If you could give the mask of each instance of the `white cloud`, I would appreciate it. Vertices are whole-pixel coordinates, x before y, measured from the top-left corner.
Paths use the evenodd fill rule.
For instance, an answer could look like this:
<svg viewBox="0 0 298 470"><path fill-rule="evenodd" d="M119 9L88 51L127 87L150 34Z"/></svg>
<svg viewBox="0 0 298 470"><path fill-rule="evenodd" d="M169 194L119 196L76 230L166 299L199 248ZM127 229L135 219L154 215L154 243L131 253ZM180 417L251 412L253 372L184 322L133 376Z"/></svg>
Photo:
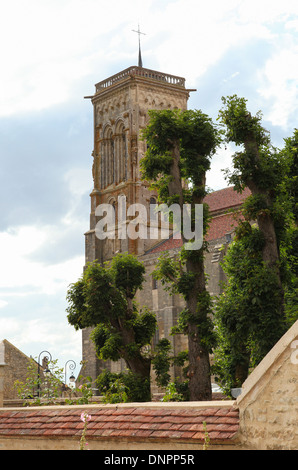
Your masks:
<svg viewBox="0 0 298 470"><path fill-rule="evenodd" d="M90 191L91 193L93 183L91 173L91 169L81 168L72 168L64 175L64 179L67 184L69 189L74 197L80 198L82 196L86 193ZM90 161L91 164L91 158Z"/></svg>
<svg viewBox="0 0 298 470"><path fill-rule="evenodd" d="M37 0L12 0L2 5L0 24L0 41L2 45L1 58L2 73L0 79L0 114L4 116L21 112L41 110L70 99L70 93L74 84L83 77L97 70L106 59L109 53L115 46L114 41L118 37L123 23L132 20L140 7L140 2L133 0L129 4L116 0L108 2L93 0L45 0L41 1ZM144 12L148 10L152 4L151 0L146 0L141 4ZM121 44L118 51L121 52Z"/></svg>
<svg viewBox="0 0 298 470"><path fill-rule="evenodd" d="M18 331L20 327L20 323L16 318L12 318L0 316L0 329L1 333L0 342L2 339L6 339L13 336L14 333Z"/></svg>
<svg viewBox="0 0 298 470"><path fill-rule="evenodd" d="M0 233L0 256L2 264L5 268L0 271L0 283L4 296L6 288L7 295L13 295L11 288L16 285L17 288L30 286L31 289L38 288L38 293L50 294L54 294L61 289L66 289L69 283L74 281L75 277L79 277L81 273L84 260L84 256L75 257L64 262L57 263L49 266L40 262L34 261L30 258L41 246L51 242L51 238L55 236L55 231L59 232L58 228L47 226L41 228L33 227L21 227L10 231L10 233Z"/></svg>
<svg viewBox="0 0 298 470"><path fill-rule="evenodd" d="M0 341L6 339L15 346L27 355L37 359L40 353L45 350L50 352L53 360L58 359L58 366L63 367L66 361L70 359L75 360L77 366L75 373L77 375L80 368L79 364L81 360L81 332L75 331L74 328L67 324L67 320L61 321L54 321L50 318L46 319L42 318L37 318L29 320L20 318L0 317L0 328L1 334Z"/></svg>
<svg viewBox="0 0 298 470"><path fill-rule="evenodd" d="M249 1L243 0L237 3L239 7L238 12L240 20L244 22L254 22L265 23L269 24L275 21L284 21L291 15L298 14L298 6L296 0L285 0L281 2L277 0L251 0Z"/></svg>
<svg viewBox="0 0 298 470"><path fill-rule="evenodd" d="M35 343L40 343L47 344L49 348L53 348L55 344L60 344L62 345L77 339L77 335L75 334L75 330L69 327L69 336L65 337L65 322L51 322L42 318L37 318L27 321L22 321L18 320L17 325L15 319L8 323L8 327L4 328L14 342L22 347L27 347L29 344L33 351L35 348ZM13 325L15 329L11 329ZM5 319L6 321L10 319Z"/></svg>
<svg viewBox="0 0 298 470"><path fill-rule="evenodd" d="M12 0L3 6L0 21L0 41L3 45L1 59L3 73L0 78L0 115L9 115L21 112L41 110L71 99L74 84L84 77L97 75L103 67L120 60L127 61L137 57L137 36L130 31L137 28L137 22L141 22L141 28L147 35L142 37L143 55L165 72L187 76L189 85L193 86L198 78L233 46L243 44L255 38L270 39L274 35L270 29L274 22L285 21L288 28L294 28L297 20L298 9L297 0L271 1L267 0L257 1L232 0L205 2L194 0L161 1L153 0L122 2L118 0L107 2L100 0L27 0Z"/></svg>
<svg viewBox="0 0 298 470"><path fill-rule="evenodd" d="M232 156L234 152L231 145L230 144L220 147L216 153L213 157L211 163L211 169L207 172L206 177L206 183L208 187L213 190L217 190L222 189L228 186L227 182L225 179L225 175L223 170L227 168L231 169L232 165Z"/></svg>
<svg viewBox="0 0 298 470"><path fill-rule="evenodd" d="M163 32L163 37L161 43L156 45L151 52L158 61L162 70L187 77L187 84L191 87L196 85L197 79L201 76L225 54L232 47L244 45L254 39L268 39L272 36L269 28L260 21L258 15L247 18L241 12L242 1L236 0L205 2L194 0L179 0L175 2L168 2L163 12L157 17L151 26L149 17L147 21L148 27L153 38ZM150 40L147 45L150 47Z"/></svg>
<svg viewBox="0 0 298 470"><path fill-rule="evenodd" d="M238 76L241 73L237 71L237 72L232 73L231 75L224 79L223 78L223 82L228 82L232 80Z"/></svg>
<svg viewBox="0 0 298 470"><path fill-rule="evenodd" d="M45 294L54 293L67 287L70 282L74 282L76 276L80 276L84 263L84 243L83 234L88 227L84 225L87 220L78 218L78 207L83 196L91 190L91 171L84 168L73 168L66 173L64 179L68 187L72 201L70 209L56 225L26 226L11 228L6 232L0 232L0 257L2 265L5 269L0 270L0 285L2 290L15 286L27 288L29 293L36 288ZM73 240L80 236L82 240L82 250L80 255L76 255L67 250ZM63 249L68 255L64 261ZM9 289L7 294L12 295Z"/></svg>
<svg viewBox="0 0 298 470"><path fill-rule="evenodd" d="M291 20L287 22L285 26L287 30L291 31L292 30L298 31L298 19L293 19L295 20Z"/></svg>
<svg viewBox="0 0 298 470"><path fill-rule="evenodd" d="M298 63L297 59L298 53L298 40L296 45L292 45L287 49L285 48L276 52L274 56L267 61L263 70L260 74L263 86L258 89L260 95L270 102L269 113L266 113L266 120L271 121L273 125L282 127L286 129L289 123L289 119L292 114L298 110L298 97L297 93L298 85Z"/></svg>

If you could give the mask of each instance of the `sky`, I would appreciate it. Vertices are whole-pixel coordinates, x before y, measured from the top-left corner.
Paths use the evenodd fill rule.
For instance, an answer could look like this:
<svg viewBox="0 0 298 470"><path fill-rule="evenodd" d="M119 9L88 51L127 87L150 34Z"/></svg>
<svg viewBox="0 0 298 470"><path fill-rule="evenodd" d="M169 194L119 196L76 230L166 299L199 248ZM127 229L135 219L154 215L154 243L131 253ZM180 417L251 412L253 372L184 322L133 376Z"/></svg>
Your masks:
<svg viewBox="0 0 298 470"><path fill-rule="evenodd" d="M44 351L48 351L63 369L68 359L76 362L75 376L79 373L81 357L81 332L68 325L66 293L69 285L81 276L84 263L84 233L89 229L90 195L92 188L93 112L91 102L83 97L94 94L96 83L132 65L138 65L138 36L131 30L141 29L143 67L185 77L187 88L196 89L190 96L188 109L200 109L215 120L221 107L221 97L236 94L248 100L248 108L252 113L263 110L263 124L270 132L273 145L282 148L284 138L291 136L298 123L298 0L208 0L130 0L126 2L119 0L11 0L0 0L1 9L0 26L1 73L0 82L0 341L5 338L26 354L36 358ZM221 170L231 166L232 146L221 148L213 158L206 184L215 191L228 185Z"/></svg>

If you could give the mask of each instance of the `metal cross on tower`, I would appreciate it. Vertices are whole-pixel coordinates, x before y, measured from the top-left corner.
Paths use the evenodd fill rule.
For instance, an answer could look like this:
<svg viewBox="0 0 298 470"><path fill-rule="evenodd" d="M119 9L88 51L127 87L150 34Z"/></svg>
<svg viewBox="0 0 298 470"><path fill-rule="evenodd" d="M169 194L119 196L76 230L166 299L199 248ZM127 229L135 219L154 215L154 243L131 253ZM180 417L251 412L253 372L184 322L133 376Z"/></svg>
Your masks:
<svg viewBox="0 0 298 470"><path fill-rule="evenodd" d="M138 62L138 66L141 67L143 66L142 62L141 49L141 45L140 36L141 34L145 35L147 34L140 31L140 27L138 24L138 30L136 31L137 30L132 30L132 31L137 33L139 37L139 53Z"/></svg>

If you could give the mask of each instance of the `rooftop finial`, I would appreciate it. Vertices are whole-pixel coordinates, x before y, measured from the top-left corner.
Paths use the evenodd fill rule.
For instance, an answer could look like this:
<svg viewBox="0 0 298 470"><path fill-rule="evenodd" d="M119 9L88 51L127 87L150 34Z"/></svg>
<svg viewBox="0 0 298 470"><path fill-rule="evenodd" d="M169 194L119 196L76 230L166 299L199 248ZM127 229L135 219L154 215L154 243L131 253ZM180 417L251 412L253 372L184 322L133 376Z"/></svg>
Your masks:
<svg viewBox="0 0 298 470"><path fill-rule="evenodd" d="M139 53L138 62L138 66L141 67L143 66L142 61L141 50L141 46L140 35L143 34L143 35L147 34L140 31L140 27L138 24L138 30L136 31L137 30L132 30L132 31L137 33L139 37Z"/></svg>

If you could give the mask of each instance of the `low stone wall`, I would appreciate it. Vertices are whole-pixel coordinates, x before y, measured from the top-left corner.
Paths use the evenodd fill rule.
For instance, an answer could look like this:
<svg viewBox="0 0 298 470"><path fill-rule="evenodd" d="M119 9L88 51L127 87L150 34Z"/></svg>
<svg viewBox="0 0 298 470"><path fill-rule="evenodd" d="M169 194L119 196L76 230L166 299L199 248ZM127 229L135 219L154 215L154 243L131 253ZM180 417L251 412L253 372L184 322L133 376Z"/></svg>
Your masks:
<svg viewBox="0 0 298 470"><path fill-rule="evenodd" d="M84 424L80 419L81 413L85 411L92 416L86 434L91 450L140 450L195 451L202 450L207 435L210 440L208 449L225 450L239 449L256 450L298 450L298 320L287 332L254 370L242 386L242 392L236 401L222 400L223 401L167 403L158 402L110 405L99 404L45 407L15 408L0 408L0 450L18 450L25 449L40 450L78 450Z"/></svg>
<svg viewBox="0 0 298 470"><path fill-rule="evenodd" d="M24 408L8 408L0 410L0 450L79 450L79 443L83 430L84 424L81 420L81 413L85 412L92 417L88 423L86 435L89 449L94 450L160 450L195 451L202 450L206 436L206 430L210 440L208 448L221 450L240 448L237 436L239 425L238 411L233 407L234 401L205 402L121 404L117 405L84 405Z"/></svg>
<svg viewBox="0 0 298 470"><path fill-rule="evenodd" d="M237 399L240 415L240 437L243 444L257 450L298 450L298 320L271 350L243 384L242 393Z"/></svg>

